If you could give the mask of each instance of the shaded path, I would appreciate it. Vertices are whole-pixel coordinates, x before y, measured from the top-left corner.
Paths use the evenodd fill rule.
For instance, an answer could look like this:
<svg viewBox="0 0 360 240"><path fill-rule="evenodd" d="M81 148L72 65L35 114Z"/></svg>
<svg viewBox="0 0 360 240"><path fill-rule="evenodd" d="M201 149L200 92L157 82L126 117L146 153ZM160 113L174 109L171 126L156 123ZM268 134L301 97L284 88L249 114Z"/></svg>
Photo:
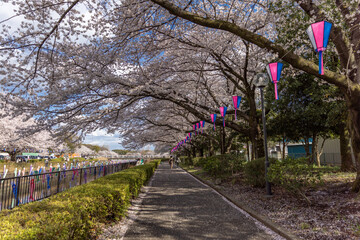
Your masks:
<svg viewBox="0 0 360 240"><path fill-rule="evenodd" d="M140 239L177 239L181 240L202 239L283 239L274 233L264 227L259 223L243 214L238 208L234 206L210 188L201 183L181 169L177 168L170 170L168 163L162 163L157 170L141 205L139 214L127 231L124 238L125 240Z"/></svg>

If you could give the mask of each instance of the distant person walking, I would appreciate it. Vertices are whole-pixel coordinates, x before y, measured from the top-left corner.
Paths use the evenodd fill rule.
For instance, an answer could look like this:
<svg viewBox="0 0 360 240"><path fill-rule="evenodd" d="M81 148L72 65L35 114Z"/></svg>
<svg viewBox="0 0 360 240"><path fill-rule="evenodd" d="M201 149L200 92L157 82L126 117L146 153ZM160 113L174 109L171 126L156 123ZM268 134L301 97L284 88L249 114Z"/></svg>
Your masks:
<svg viewBox="0 0 360 240"><path fill-rule="evenodd" d="M179 157L175 157L175 161L176 167L177 169L179 166L180 161Z"/></svg>
<svg viewBox="0 0 360 240"><path fill-rule="evenodd" d="M171 156L169 160L170 169L174 168L173 167L174 162L174 158Z"/></svg>

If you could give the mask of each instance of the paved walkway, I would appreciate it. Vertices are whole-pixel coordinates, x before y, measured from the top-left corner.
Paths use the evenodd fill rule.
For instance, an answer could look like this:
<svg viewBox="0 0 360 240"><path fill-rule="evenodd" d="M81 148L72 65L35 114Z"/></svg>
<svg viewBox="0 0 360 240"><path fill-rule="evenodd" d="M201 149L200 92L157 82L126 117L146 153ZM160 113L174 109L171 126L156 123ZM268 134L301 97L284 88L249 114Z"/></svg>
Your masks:
<svg viewBox="0 0 360 240"><path fill-rule="evenodd" d="M140 207L140 211L135 220L129 227L124 238L125 240L140 239L177 239L181 240L200 239L242 239L246 240L251 239L282 239L277 235L264 227L259 223L247 216L240 210L222 197L213 190L179 168L170 170L168 163L162 163L157 170Z"/></svg>

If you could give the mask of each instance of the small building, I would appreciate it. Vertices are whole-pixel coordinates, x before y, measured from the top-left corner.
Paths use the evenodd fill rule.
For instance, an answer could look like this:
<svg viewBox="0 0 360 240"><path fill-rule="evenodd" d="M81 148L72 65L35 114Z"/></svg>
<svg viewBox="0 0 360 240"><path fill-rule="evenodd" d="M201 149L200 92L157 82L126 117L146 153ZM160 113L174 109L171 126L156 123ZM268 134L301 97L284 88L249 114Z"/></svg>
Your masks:
<svg viewBox="0 0 360 240"><path fill-rule="evenodd" d="M306 152L305 147L303 143L289 143L287 146L287 156L294 158L306 157ZM309 148L310 155L312 152L312 143L310 143Z"/></svg>
<svg viewBox="0 0 360 240"><path fill-rule="evenodd" d="M320 164L323 165L341 165L340 141L339 139L338 139L326 139L323 148L322 153L320 157ZM303 143L290 143L287 147L288 156L295 158L304 157L306 156L306 153L305 148ZM318 144L318 151L321 151L321 146L323 142L323 139L319 139ZM310 141L309 149L310 153L311 155L312 153L312 141Z"/></svg>
<svg viewBox="0 0 360 240"><path fill-rule="evenodd" d="M323 149L322 155L320 157L320 161L322 165L341 165L341 160L340 143L340 139L327 139L325 142ZM319 142L318 148L320 149L322 141L322 138Z"/></svg>
<svg viewBox="0 0 360 240"><path fill-rule="evenodd" d="M36 157L39 156L39 153L32 153L28 152L24 152L23 151L22 156L32 156Z"/></svg>
<svg viewBox="0 0 360 240"><path fill-rule="evenodd" d="M322 153L320 157L320 161L321 165L341 165L340 141L339 139L326 139L324 144ZM306 153L304 143L300 142L293 143L288 143L285 149L285 155L294 158L306 157ZM282 146L278 145L269 148L269 157L280 159L282 158L282 150L283 152ZM321 146L323 142L323 139L319 139L318 144L318 151L321 151ZM312 155L312 139L309 139L310 142L309 147L309 151Z"/></svg>

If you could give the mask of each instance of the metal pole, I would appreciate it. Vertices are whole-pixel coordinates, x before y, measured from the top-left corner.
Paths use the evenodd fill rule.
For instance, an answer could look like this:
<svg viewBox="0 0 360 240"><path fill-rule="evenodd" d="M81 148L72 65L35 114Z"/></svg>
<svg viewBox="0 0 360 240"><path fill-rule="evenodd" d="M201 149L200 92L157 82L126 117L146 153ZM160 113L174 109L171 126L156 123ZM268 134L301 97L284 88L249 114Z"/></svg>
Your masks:
<svg viewBox="0 0 360 240"><path fill-rule="evenodd" d="M21 177L19 176L20 177L16 178L17 185L16 183L17 190L16 188L17 194L17 198L15 199L16 203L16 207L17 206L19 205L19 201L20 189L20 183Z"/></svg>
<svg viewBox="0 0 360 240"><path fill-rule="evenodd" d="M267 178L268 169L270 166L270 164L268 158L267 139L266 122L265 115L264 102L263 91L263 87L260 88L261 96L262 115L263 129L264 141L265 159L265 170L266 188L266 194L268 195L272 195L271 189L271 185Z"/></svg>
<svg viewBox="0 0 360 240"><path fill-rule="evenodd" d="M57 188L56 194L57 193L59 193L60 187L60 182L61 178L60 177L61 172L59 169L58 174Z"/></svg>
<svg viewBox="0 0 360 240"><path fill-rule="evenodd" d="M221 149L222 147L221 151L221 154L225 154L225 128L223 125L222 128L221 139L222 137L221 145L222 143Z"/></svg>

